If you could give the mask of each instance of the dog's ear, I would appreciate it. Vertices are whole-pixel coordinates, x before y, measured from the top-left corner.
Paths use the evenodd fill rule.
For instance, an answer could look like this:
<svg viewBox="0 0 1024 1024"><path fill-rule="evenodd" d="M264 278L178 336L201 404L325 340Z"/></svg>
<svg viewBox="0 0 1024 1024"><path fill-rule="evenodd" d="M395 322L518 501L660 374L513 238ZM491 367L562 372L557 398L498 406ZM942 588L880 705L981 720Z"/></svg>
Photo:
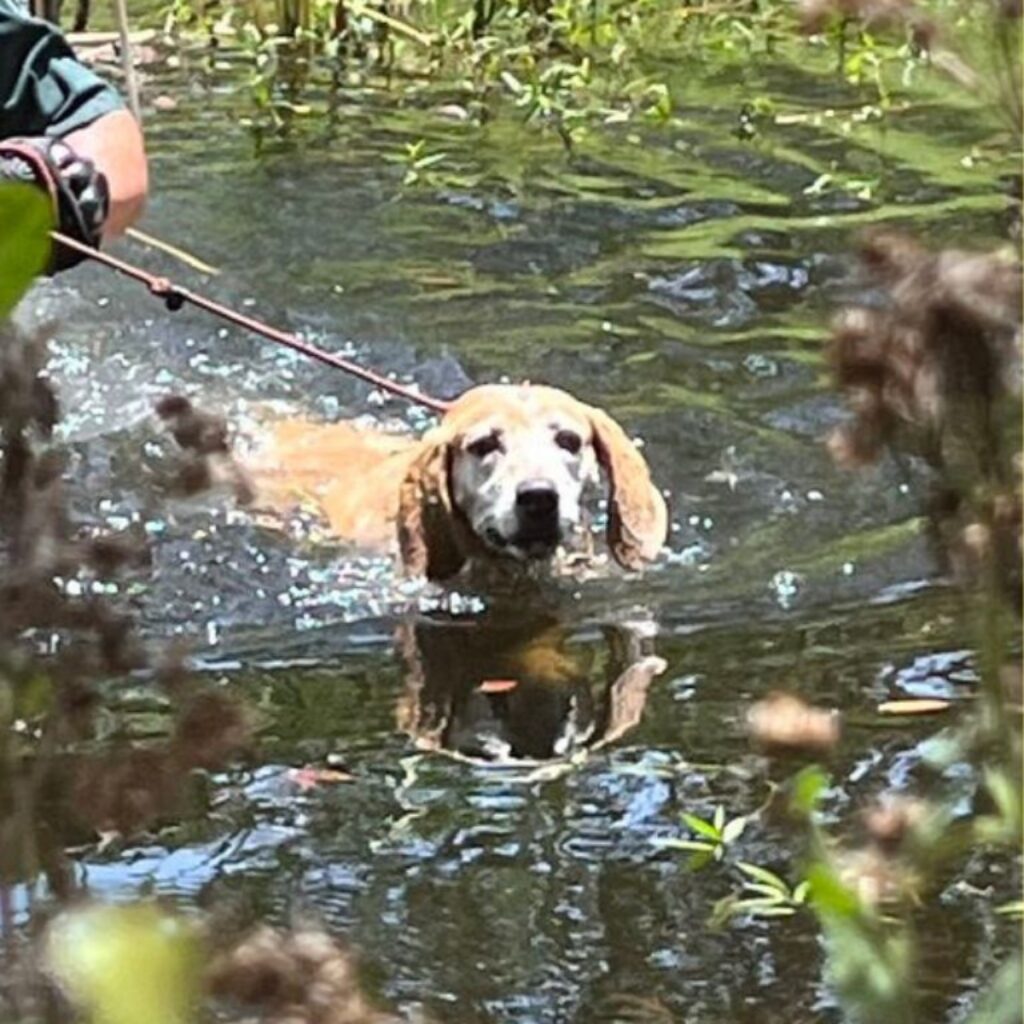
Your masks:
<svg viewBox="0 0 1024 1024"><path fill-rule="evenodd" d="M587 411L592 427L597 457L609 480L607 543L614 557L624 568L639 569L644 562L653 560L667 539L668 517L665 501L652 482L646 461L618 423L600 409L589 407Z"/></svg>
<svg viewBox="0 0 1024 1024"><path fill-rule="evenodd" d="M459 541L449 489L449 439L447 431L439 428L423 438L422 447L401 485L397 523L400 551L405 571L411 575L422 575L431 580L443 580L456 574L465 562L465 553Z"/></svg>

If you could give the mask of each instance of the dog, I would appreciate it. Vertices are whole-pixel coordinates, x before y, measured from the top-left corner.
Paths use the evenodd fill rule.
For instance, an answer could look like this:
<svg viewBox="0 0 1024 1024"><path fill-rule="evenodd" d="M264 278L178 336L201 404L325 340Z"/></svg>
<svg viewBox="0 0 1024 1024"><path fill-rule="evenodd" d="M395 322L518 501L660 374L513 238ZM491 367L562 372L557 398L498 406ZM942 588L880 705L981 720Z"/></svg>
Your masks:
<svg viewBox="0 0 1024 1024"><path fill-rule="evenodd" d="M632 571L655 559L666 539L668 518L665 500L653 484L645 459L623 430L608 414L552 386L526 385L484 385L470 389L452 403L439 424L419 440L345 423L330 424L290 421L277 424L253 471L260 504L279 510L304 504L326 522L332 535L368 550L397 549L407 574L435 581L448 581L470 565L520 569L537 564L551 564L560 548L576 543L590 544L584 503L604 472L608 490L607 544L618 564Z"/></svg>

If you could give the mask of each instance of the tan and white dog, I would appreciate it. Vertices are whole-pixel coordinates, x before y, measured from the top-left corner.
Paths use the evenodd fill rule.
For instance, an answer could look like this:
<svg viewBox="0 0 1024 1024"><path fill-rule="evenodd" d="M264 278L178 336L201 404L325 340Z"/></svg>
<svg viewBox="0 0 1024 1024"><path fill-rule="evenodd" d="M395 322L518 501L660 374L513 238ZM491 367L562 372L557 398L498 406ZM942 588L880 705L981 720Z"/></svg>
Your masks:
<svg viewBox="0 0 1024 1024"><path fill-rule="evenodd" d="M552 560L559 549L579 539L588 540L584 497L599 483L602 471L607 480L609 550L619 564L633 570L656 557L667 536L667 509L641 453L611 416L556 388L537 385L488 385L472 388L452 403L439 425L418 440L342 423L281 422L274 427L270 443L253 468L259 502L279 510L302 503L313 508L336 537L373 551L397 548L407 573L441 581L453 577L468 564L519 567Z"/></svg>

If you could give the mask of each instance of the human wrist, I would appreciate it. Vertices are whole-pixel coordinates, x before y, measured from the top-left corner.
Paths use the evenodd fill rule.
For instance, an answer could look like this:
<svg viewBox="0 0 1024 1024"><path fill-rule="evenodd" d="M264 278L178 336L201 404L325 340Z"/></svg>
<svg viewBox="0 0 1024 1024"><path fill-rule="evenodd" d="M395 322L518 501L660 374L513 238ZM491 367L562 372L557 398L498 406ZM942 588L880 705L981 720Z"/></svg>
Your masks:
<svg viewBox="0 0 1024 1024"><path fill-rule="evenodd" d="M32 137L0 140L0 180L31 183L44 190L51 198L57 230L93 248L98 248L109 209L109 190L105 175L88 159L80 155L63 140ZM79 263L85 256L57 243L54 247L48 272L52 274Z"/></svg>

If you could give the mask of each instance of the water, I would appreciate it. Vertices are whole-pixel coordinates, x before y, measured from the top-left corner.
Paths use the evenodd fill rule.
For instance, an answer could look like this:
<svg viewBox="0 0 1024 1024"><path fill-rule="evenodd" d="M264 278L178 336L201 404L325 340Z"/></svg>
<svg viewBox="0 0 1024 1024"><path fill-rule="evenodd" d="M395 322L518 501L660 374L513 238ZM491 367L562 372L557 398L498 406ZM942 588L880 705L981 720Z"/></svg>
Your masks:
<svg viewBox="0 0 1024 1024"><path fill-rule="evenodd" d="M843 414L826 381L820 352L835 304L855 295L851 232L870 222L910 224L935 243L998 244L1004 211L995 164L968 172L958 158L992 139L993 125L964 119L949 97L897 115L877 136L848 138L828 111L850 107L851 92L778 66L675 74L681 126L605 128L568 157L560 143L503 114L482 128L443 117L444 92L410 86L404 95L369 88L344 95L333 119L297 120L287 141L257 146L238 120L233 72L204 72L187 62L182 70L153 67L148 91L174 94L179 107L147 116L155 190L144 228L222 268L210 281L130 242L118 252L443 396L503 376L553 383L605 408L642 439L657 482L671 493L673 523L668 556L641 579L602 578L566 587L519 618L414 619L427 594L399 581L388 563L270 533L217 497L170 505L154 492L168 452L149 411L170 390L227 415L244 439L257 438L269 411L335 418L367 414L421 431L425 415L187 309L171 316L136 286L90 266L34 291L26 318L57 317L52 372L64 399L76 515L86 522L144 523L153 543L154 574L131 594L148 636L188 635L205 676L258 710L259 742L243 765L195 786L183 811L144 838L99 845L61 804L48 821L47 847L70 850L74 878L93 893L118 899L155 891L187 908L231 905L242 919L286 922L296 910L312 913L361 950L366 983L386 1004L451 1022L839 1020L814 927L806 916L708 929L705 919L735 884L723 871L691 872L656 840L683 836L679 812L754 814L737 852L794 880L799 840L763 811L771 786L788 772L750 754L742 722L748 702L781 687L847 713L843 742L828 766L838 783L826 806L840 833L871 794L952 785L969 811L976 781L966 772L935 780L924 762L925 746L958 716L889 721L873 713L879 701L906 696L968 700L975 683L970 643L952 592L937 578L917 520L923 473L912 463L849 476L832 468L820 440ZM1017 927L992 913L1020 884L1014 863L981 855L920 912L927 1019L961 1020L971 993L1013 944ZM607 744L612 687L629 644L666 659L637 724ZM803 115L748 142L735 137L743 84ZM110 696L128 731L159 736L167 709L138 689ZM419 137L447 155L425 185L403 190L396 154ZM812 187L837 161L878 180L870 199ZM538 654L512 694L475 695L476 683L517 672L529 647ZM342 770L352 779L304 788L291 770L310 763ZM395 640L417 635L418 662ZM637 638L636 622L656 625L656 639Z"/></svg>

